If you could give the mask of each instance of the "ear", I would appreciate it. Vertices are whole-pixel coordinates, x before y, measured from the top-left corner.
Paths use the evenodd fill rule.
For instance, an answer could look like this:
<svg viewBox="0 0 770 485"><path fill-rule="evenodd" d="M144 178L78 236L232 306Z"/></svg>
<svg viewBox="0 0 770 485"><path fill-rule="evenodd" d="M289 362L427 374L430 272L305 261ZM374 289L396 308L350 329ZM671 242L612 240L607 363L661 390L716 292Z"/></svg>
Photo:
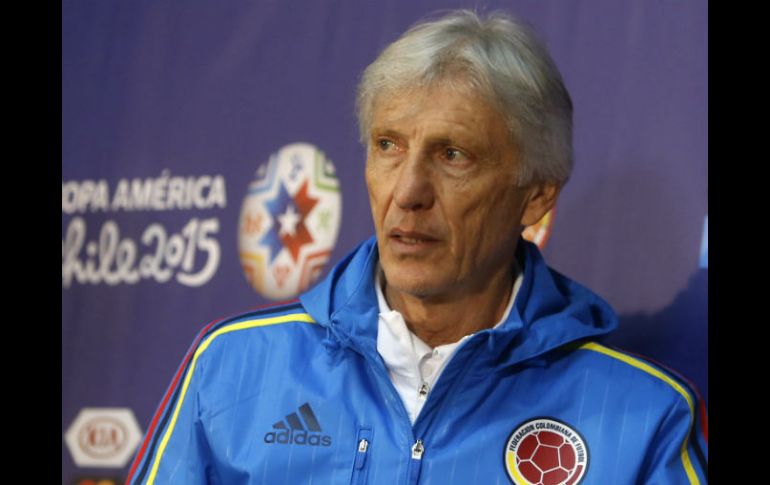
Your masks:
<svg viewBox="0 0 770 485"><path fill-rule="evenodd" d="M525 226L534 225L544 217L554 206L561 190L560 186L552 182L533 183L526 200L524 211L522 217L521 224Z"/></svg>

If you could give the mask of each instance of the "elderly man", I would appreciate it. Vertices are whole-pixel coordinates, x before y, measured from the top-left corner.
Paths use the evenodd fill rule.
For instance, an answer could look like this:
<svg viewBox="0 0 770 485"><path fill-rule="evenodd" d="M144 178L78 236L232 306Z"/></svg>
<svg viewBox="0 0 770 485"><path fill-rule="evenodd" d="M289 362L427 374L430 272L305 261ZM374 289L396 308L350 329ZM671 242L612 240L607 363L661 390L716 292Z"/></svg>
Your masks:
<svg viewBox="0 0 770 485"><path fill-rule="evenodd" d="M557 70L543 46L520 24L499 14L484 20L469 12L459 12L415 26L387 48L365 71L358 93L359 124L367 151L366 178L376 233L334 268L327 278L295 302L216 323L201 332L163 400L131 469L128 483L405 484L668 484L705 483L706 448L696 395L685 382L661 367L601 345L596 341L616 327L616 316L606 303L590 291L547 267L536 246L521 239L522 228L540 220L552 207L571 170L571 101Z"/></svg>

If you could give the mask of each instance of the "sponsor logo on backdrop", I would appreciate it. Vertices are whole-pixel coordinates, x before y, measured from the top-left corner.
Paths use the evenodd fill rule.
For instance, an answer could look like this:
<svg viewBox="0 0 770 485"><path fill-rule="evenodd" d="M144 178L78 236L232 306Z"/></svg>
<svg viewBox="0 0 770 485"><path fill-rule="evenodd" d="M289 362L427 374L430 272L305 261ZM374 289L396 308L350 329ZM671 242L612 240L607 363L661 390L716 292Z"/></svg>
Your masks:
<svg viewBox="0 0 770 485"><path fill-rule="evenodd" d="M315 146L305 143L293 143L282 148L270 156L269 161L259 167L243 201L239 226L239 252L241 264L247 280L258 293L269 299L282 300L296 296L318 279L336 243L341 221L342 199L333 163Z"/></svg>
<svg viewBox="0 0 770 485"><path fill-rule="evenodd" d="M535 224L525 228L522 235L525 239L536 244L540 249L544 248L550 236L556 209L555 205L549 212L544 215L542 219Z"/></svg>
<svg viewBox="0 0 770 485"><path fill-rule="evenodd" d="M124 467L132 456L141 439L141 431L132 411L127 408L83 408L63 436L75 464L81 467L93 467L120 468Z"/></svg>
<svg viewBox="0 0 770 485"><path fill-rule="evenodd" d="M562 422L549 418L536 418L524 422L513 431L506 442L504 453L504 462L509 477L515 485L578 485L585 474L588 464L588 449L581 435L572 427Z"/></svg>
<svg viewBox="0 0 770 485"><path fill-rule="evenodd" d="M168 170L163 170L159 177L120 179L112 189L106 180L71 180L62 182L62 216L72 216L63 230L62 247L62 288L69 288L74 284L108 285L135 284L143 280L153 280L159 283L175 282L183 285L196 287L207 283L216 272L220 261L220 245L217 237L220 225L217 217L192 217L188 220L172 226L158 222L149 223L140 234L123 235L117 219L110 217L97 228L89 227L86 214L120 215L121 221L125 224L132 213L152 213L184 210L209 211L226 208L225 181L223 175L182 176L174 175Z"/></svg>
<svg viewBox="0 0 770 485"><path fill-rule="evenodd" d="M699 263L699 267L702 269L708 269L708 215L705 215L701 243Z"/></svg>

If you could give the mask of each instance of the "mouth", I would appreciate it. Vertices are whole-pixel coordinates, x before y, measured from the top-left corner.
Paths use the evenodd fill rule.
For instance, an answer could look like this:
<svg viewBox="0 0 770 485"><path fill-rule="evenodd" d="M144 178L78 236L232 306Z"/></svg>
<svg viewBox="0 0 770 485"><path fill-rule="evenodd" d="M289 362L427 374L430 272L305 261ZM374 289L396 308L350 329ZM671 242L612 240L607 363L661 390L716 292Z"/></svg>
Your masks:
<svg viewBox="0 0 770 485"><path fill-rule="evenodd" d="M439 239L429 234L413 231L408 231L397 228L390 231L388 235L391 240L407 245L419 245L435 243L439 241Z"/></svg>

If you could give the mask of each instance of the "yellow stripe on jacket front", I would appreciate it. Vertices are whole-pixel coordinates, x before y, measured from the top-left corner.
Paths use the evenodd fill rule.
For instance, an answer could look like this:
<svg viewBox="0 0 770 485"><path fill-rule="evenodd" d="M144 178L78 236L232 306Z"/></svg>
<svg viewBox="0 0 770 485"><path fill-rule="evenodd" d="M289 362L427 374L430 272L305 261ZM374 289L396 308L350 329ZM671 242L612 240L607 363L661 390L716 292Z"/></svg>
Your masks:
<svg viewBox="0 0 770 485"><path fill-rule="evenodd" d="M152 485L156 477L160 462L163 454L172 434L198 359L201 354L206 351L214 339L221 335L232 332L251 328L293 322L315 323L311 316L305 313L298 313L275 317L253 320L249 320L222 327L214 332L199 346L194 355L190 367L185 376L180 395L175 408L169 425L161 441L147 481L147 485Z"/></svg>

